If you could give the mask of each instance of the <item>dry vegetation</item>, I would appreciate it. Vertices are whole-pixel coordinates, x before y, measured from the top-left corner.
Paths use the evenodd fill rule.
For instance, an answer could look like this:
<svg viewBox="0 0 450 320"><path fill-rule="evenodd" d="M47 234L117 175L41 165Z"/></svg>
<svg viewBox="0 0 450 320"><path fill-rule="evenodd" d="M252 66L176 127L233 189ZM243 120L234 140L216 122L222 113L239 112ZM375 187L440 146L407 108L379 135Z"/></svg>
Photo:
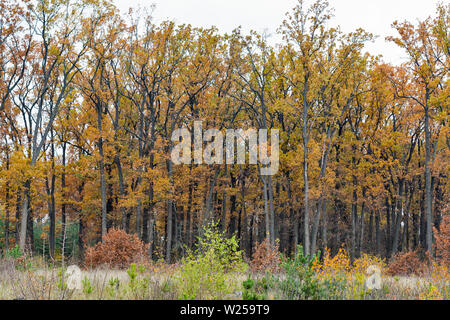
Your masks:
<svg viewBox="0 0 450 320"><path fill-rule="evenodd" d="M337 254L332 256L327 248L322 256L316 255L310 258L303 256L302 248L298 247L297 252L293 258L285 257L266 240L258 245L252 259L245 264L240 253L234 246L237 242L234 238L227 239L218 231L207 229L205 238L197 250L177 264L168 265L162 262L150 262L142 259L141 251L144 245L141 241L118 230L111 230L109 236L115 235L114 239L122 243L123 248L136 248L125 252L113 241L106 241L92 248L87 256L82 273L81 287L77 289L68 287L68 278L64 271L67 267L51 265L39 257L4 258L0 263L0 299L246 299L250 300L261 299L387 299L391 300L410 299L450 299L450 266L443 261L437 262L432 259L428 259L419 252L410 252L397 255L388 263L383 259L365 254L352 261L345 249L341 248ZM369 266L375 266L381 270L381 289L368 289L365 283L368 278L367 270ZM110 259L93 267L92 261L99 261L105 251L109 253ZM111 238L106 235L106 240ZM219 268L225 265L229 267Z"/></svg>

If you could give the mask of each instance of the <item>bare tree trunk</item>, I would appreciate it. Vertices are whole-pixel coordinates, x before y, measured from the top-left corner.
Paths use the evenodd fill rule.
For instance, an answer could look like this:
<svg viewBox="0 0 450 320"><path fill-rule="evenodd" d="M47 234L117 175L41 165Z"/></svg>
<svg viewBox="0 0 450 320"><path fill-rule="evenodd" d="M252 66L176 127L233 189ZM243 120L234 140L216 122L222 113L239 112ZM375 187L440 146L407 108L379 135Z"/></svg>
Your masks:
<svg viewBox="0 0 450 320"><path fill-rule="evenodd" d="M322 199L319 199L317 206L316 214L314 218L311 236L311 254L314 254L316 251L317 238L320 220L321 211L322 207Z"/></svg>
<svg viewBox="0 0 450 320"><path fill-rule="evenodd" d="M154 225L155 221L154 220L153 213L150 213L150 217L148 221L148 239L149 247L148 252L150 260L153 259L154 241Z"/></svg>
<svg viewBox="0 0 450 320"><path fill-rule="evenodd" d="M5 251L7 252L9 249L9 202L10 198L9 193L9 182L6 183L5 202L6 200L5 209Z"/></svg>
<svg viewBox="0 0 450 320"><path fill-rule="evenodd" d="M310 255L310 250L309 213L309 188L308 165L308 146L309 142L308 127L308 116L309 106L307 98L308 86L308 79L306 75L304 81L304 86L302 96L303 100L302 133L304 151L303 164L304 190L304 217L303 221L304 225L303 243L304 255Z"/></svg>
<svg viewBox="0 0 450 320"><path fill-rule="evenodd" d="M393 242L391 254L391 256L395 255L397 253L399 244L400 231L402 218L403 208L403 195L404 183L404 179L399 179L398 183L399 183L398 189L397 204L397 211L395 216L393 216L393 221L395 225L394 229Z"/></svg>
<svg viewBox="0 0 450 320"><path fill-rule="evenodd" d="M142 213L141 215L142 207L141 199L138 199L138 202L136 208L136 220L135 231L138 237L141 238L141 219Z"/></svg>
<svg viewBox="0 0 450 320"><path fill-rule="evenodd" d="M365 222L364 220L365 216L365 201L363 201L361 207L360 223L359 242L358 246L357 257L360 257L363 250L364 239L365 233L364 234ZM363 198L365 198L365 191L363 191Z"/></svg>
<svg viewBox="0 0 450 320"><path fill-rule="evenodd" d="M356 190L353 191L352 210L352 221L351 219L352 227L352 258L353 260L356 256L357 250L357 227L358 223L357 206L357 197Z"/></svg>
<svg viewBox="0 0 450 320"><path fill-rule="evenodd" d="M371 209L369 217L368 235L368 248L370 253L372 253L373 247L373 234L374 234L373 230L374 226L373 219L373 212Z"/></svg>
<svg viewBox="0 0 450 320"><path fill-rule="evenodd" d="M168 201L168 213L167 220L166 241L166 263L170 263L171 259L172 241L173 216L173 200L171 196ZM169 158L166 162L168 173L169 179L171 183L172 186L173 184L173 179L172 162Z"/></svg>
<svg viewBox="0 0 450 320"><path fill-rule="evenodd" d="M308 170L308 166L307 162L308 158L307 143L305 143L304 150L304 206L304 232L303 236L304 252L305 256L310 254L310 246L309 223L309 193ZM304 135L306 134L305 132Z"/></svg>
<svg viewBox="0 0 450 320"><path fill-rule="evenodd" d="M193 191L193 183L191 179L190 178L189 185L189 189L187 209L186 211L187 217L185 232L186 241L190 249L192 246L192 232L193 216L192 211ZM192 169L192 163L190 166L190 173ZM223 224L226 224L224 219ZM191 173L190 176L191 178Z"/></svg>
<svg viewBox="0 0 450 320"><path fill-rule="evenodd" d="M275 217L274 206L273 201L274 203L273 194L272 182L272 178L269 174L268 179L268 187L267 185L269 202L270 224L270 241L273 246L275 243Z"/></svg>
<svg viewBox="0 0 450 320"><path fill-rule="evenodd" d="M425 157L425 200L426 226L426 248L428 252L432 255L433 254L432 245L432 226L433 222L432 209L432 196L431 173L430 165L431 155L431 135L429 125L429 109L428 105L429 95L429 90L430 89L426 88L426 95L425 118L425 150L426 148Z"/></svg>
<svg viewBox="0 0 450 320"><path fill-rule="evenodd" d="M323 251L328 247L327 234L327 225L328 221L326 203L327 203L326 199L323 199L322 202L323 221L322 230L322 251Z"/></svg>
<svg viewBox="0 0 450 320"><path fill-rule="evenodd" d="M62 145L62 167L63 165L61 176L61 190L62 196L61 215L61 219L62 226L61 234L63 238L66 233L66 194L65 190L66 186L66 150L67 142L64 141Z"/></svg>
<svg viewBox="0 0 450 320"><path fill-rule="evenodd" d="M21 205L22 201L21 190L20 185L17 191L15 214L15 243L16 245L19 243L20 239L20 221Z"/></svg>
<svg viewBox="0 0 450 320"><path fill-rule="evenodd" d="M100 158L99 161L100 184L101 194L101 231L102 241L107 232L107 198L106 191L105 168L104 162L103 143L103 138L101 137L102 131L102 113L101 106L97 106L97 123L100 136L98 140L98 150Z"/></svg>
<svg viewBox="0 0 450 320"><path fill-rule="evenodd" d="M124 183L123 172L119 154L116 154L114 161L115 161L118 173L119 187L119 191L121 198L121 200L124 200L126 196L125 186ZM122 205L120 206L121 214L121 226L124 231L126 228L126 208Z"/></svg>
<svg viewBox="0 0 450 320"><path fill-rule="evenodd" d="M376 246L376 251L377 255L380 255L381 245L380 225L380 214L378 210L377 210L375 218L375 224L376 232L375 230Z"/></svg>
<svg viewBox="0 0 450 320"><path fill-rule="evenodd" d="M266 181L267 177L266 177L262 179L263 185L264 206L265 222L265 237L269 239L269 242L271 238L270 235L270 223L269 218L270 220L269 213L268 196L268 192L267 183Z"/></svg>
<svg viewBox="0 0 450 320"><path fill-rule="evenodd" d="M19 244L21 250L24 250L26 242L27 228L28 217L29 211L30 191L31 181L28 179L25 183L23 188L24 192L23 200L22 204L22 208L21 223L20 227Z"/></svg>
<svg viewBox="0 0 450 320"><path fill-rule="evenodd" d="M388 198L387 196L385 201L386 211L386 256L388 256L391 250L390 248L391 240L391 216L390 209L391 209Z"/></svg>
<svg viewBox="0 0 450 320"><path fill-rule="evenodd" d="M9 227L10 207L10 187L9 180L6 181L5 192L5 221L5 251L8 252L9 248L9 231L10 225ZM8 172L10 164L9 159L9 153L7 148L6 157L6 169Z"/></svg>

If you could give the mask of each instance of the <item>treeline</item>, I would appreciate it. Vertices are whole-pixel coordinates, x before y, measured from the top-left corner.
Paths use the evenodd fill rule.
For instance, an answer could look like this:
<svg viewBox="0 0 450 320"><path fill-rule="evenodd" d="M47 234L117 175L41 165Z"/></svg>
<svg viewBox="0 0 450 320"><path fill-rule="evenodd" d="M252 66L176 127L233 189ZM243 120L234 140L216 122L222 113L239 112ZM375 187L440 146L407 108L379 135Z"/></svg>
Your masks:
<svg viewBox="0 0 450 320"><path fill-rule="evenodd" d="M77 226L76 242L82 257L85 246L99 241L109 228L117 227L137 235L149 245L149 256L173 261L182 255L186 247L192 247L204 224L214 219L226 234L237 234L242 249L250 256L256 244L266 237L273 243L278 242L282 252L293 252L297 244L302 244L306 255L328 246L334 253L343 244L355 258L364 252L390 257L397 252L421 247L433 252L433 232L438 232L443 215L448 214L450 133L449 128L450 6L438 5L435 16L414 25L407 22L394 23L398 36L387 39L402 47L409 58L402 66L392 66L364 52L364 45L374 37L360 28L348 34L331 25L332 10L325 0L319 0L307 8L301 0L281 24L282 43L271 46L265 34L243 35L239 29L223 36L216 28L204 29L170 22L153 23L151 14L141 9L122 16L108 0L1 0L0 8L0 237L3 251L19 245L21 249L35 250L35 241L47 240L50 255L61 254L55 243L66 242L68 226ZM204 164L174 165L171 160L172 132L182 126L191 130L196 120L202 120L204 128L280 129L280 169L275 176L262 176L257 165ZM33 239L38 225L40 239Z"/></svg>

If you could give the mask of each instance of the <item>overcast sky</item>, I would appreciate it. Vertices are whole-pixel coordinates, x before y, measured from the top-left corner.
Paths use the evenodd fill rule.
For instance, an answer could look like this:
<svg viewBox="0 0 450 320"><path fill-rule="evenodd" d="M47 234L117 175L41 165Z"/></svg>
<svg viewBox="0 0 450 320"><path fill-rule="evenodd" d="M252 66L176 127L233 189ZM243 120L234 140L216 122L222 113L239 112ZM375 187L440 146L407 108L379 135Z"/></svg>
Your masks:
<svg viewBox="0 0 450 320"><path fill-rule="evenodd" d="M265 30L274 35L272 38L275 43L280 38L275 35L277 29L288 11L296 5L297 0L113 0L122 12L126 12L130 6L134 7L140 5L144 7L155 4L154 18L156 23L168 19L180 24L188 23L194 26L208 27L215 25L221 32L230 32L240 25L245 33L252 29L261 32ZM385 41L385 37L389 35L396 35L396 31L390 27L394 20L415 22L435 14L437 4L440 0L329 0L330 6L335 9L335 16L332 21L332 25L340 25L344 32L349 32L361 27L367 31L379 36L377 40L366 47L371 54L382 54L385 61L395 64L401 63L404 59L404 54L396 45ZM312 4L312 0L306 2Z"/></svg>

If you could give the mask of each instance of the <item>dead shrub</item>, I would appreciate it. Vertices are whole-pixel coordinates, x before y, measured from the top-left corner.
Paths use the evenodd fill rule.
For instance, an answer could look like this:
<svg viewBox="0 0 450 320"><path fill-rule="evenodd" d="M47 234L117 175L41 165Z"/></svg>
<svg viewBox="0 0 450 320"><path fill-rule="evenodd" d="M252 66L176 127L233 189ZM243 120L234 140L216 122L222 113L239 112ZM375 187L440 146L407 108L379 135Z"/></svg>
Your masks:
<svg viewBox="0 0 450 320"><path fill-rule="evenodd" d="M255 250L252 256L252 259L250 265L252 272L279 272L280 270L281 257L278 248L278 244L271 245L267 237L262 243L256 243Z"/></svg>
<svg viewBox="0 0 450 320"><path fill-rule="evenodd" d="M102 238L104 242L99 242L93 247L87 248L85 254L85 266L89 268L94 268L103 265L113 268L125 269L129 267L130 264L143 262L145 259L146 253L148 246L135 235L131 235L122 230L113 228L109 230L107 234Z"/></svg>
<svg viewBox="0 0 450 320"><path fill-rule="evenodd" d="M396 275L401 276L408 276L410 275L423 276L429 273L431 260L427 253L420 249L415 251L401 252L396 254L391 260L388 266L387 270L387 274L392 276Z"/></svg>

